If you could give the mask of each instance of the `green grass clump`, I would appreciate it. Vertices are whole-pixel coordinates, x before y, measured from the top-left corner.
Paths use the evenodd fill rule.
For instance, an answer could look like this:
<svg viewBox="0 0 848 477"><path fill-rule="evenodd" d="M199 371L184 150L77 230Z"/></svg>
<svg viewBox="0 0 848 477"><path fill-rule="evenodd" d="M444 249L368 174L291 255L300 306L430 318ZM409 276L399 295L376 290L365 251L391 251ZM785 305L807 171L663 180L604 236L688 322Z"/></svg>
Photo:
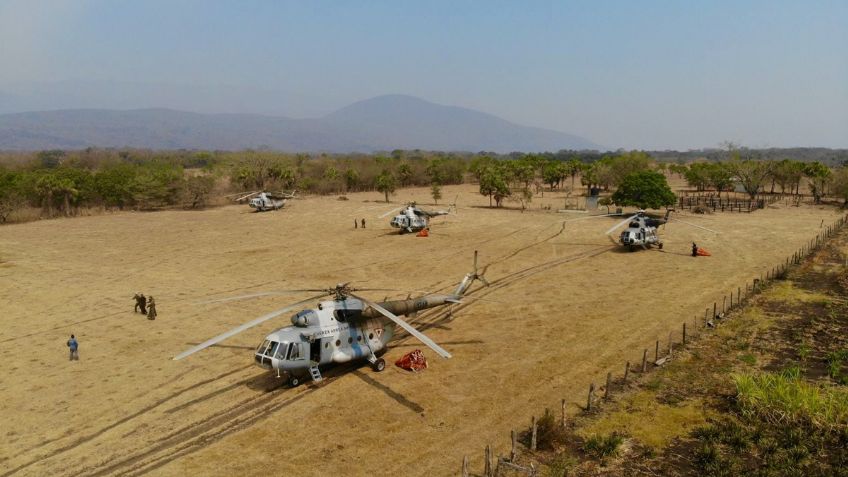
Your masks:
<svg viewBox="0 0 848 477"><path fill-rule="evenodd" d="M743 415L748 417L756 416L776 425L808 425L814 428L829 431L845 428L848 424L848 394L845 390L832 388L822 388L805 382L800 379L800 371L796 368L791 368L781 373L741 374L733 376L737 391L737 402Z"/></svg>
<svg viewBox="0 0 848 477"><path fill-rule="evenodd" d="M599 435L594 435L588 438L584 444L583 449L589 454L602 460L612 457L618 456L619 448L625 439L615 432L607 436Z"/></svg>
<svg viewBox="0 0 848 477"><path fill-rule="evenodd" d="M565 441L566 434L559 421L554 416L550 409L545 409L545 411L537 423L537 449L548 450L554 449Z"/></svg>
<svg viewBox="0 0 848 477"><path fill-rule="evenodd" d="M828 367L828 373L831 378L838 383L843 385L848 383L848 376L842 374L843 363L848 359L848 349L842 349L844 350L834 351L829 353L826 358L826 362Z"/></svg>

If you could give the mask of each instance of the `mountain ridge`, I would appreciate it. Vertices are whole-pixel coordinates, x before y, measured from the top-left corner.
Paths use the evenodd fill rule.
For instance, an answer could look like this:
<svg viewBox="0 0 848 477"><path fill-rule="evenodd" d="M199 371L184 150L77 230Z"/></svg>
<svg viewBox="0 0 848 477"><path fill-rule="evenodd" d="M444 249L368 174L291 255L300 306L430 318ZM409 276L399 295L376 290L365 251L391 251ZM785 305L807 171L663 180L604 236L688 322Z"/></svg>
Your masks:
<svg viewBox="0 0 848 477"><path fill-rule="evenodd" d="M297 119L282 116L244 113L200 113L160 107L129 109L66 109L0 114L0 150L77 149L88 147L130 147L160 149L199 149L236 150L261 147L290 152L368 152L397 149L415 149L456 151L531 152L567 149L603 149L587 139L564 132L518 125L494 115L463 107L440 105L409 95L383 95L355 102L321 117Z"/></svg>

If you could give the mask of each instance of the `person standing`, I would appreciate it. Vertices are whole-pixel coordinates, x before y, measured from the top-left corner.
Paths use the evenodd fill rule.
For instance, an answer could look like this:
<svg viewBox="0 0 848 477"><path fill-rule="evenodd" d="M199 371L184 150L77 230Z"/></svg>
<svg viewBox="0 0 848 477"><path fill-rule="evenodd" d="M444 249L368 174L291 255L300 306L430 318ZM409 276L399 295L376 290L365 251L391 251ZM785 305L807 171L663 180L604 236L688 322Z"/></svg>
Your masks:
<svg viewBox="0 0 848 477"><path fill-rule="evenodd" d="M361 228L365 229L366 227L366 223L365 218L362 218L361 221Z"/></svg>
<svg viewBox="0 0 848 477"><path fill-rule="evenodd" d="M698 255L698 246L693 241L692 246L692 255L693 257L697 257Z"/></svg>
<svg viewBox="0 0 848 477"><path fill-rule="evenodd" d="M354 219L355 230L356 229L358 228L358 223L357 219Z"/></svg>
<svg viewBox="0 0 848 477"><path fill-rule="evenodd" d="M67 345L69 349L69 360L73 361L74 360L79 360L78 346L79 346L77 341L74 335L72 334L67 342Z"/></svg>
<svg viewBox="0 0 848 477"><path fill-rule="evenodd" d="M134 298L136 302L134 310L136 312L140 311L143 315L147 313L146 309L146 305L147 299L141 292L135 294Z"/></svg>
<svg viewBox="0 0 848 477"><path fill-rule="evenodd" d="M155 320L157 313L153 296L149 296L147 300L147 318L150 320Z"/></svg>

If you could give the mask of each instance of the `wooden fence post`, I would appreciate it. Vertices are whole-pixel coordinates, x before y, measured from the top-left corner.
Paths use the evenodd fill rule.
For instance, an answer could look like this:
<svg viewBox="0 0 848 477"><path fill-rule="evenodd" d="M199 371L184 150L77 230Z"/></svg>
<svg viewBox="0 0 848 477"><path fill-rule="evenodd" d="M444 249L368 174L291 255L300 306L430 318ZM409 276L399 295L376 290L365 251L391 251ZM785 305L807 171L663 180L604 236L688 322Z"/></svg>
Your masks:
<svg viewBox="0 0 848 477"><path fill-rule="evenodd" d="M709 323L708 316L709 309L707 308L705 309L704 320L704 325L705 329L707 327Z"/></svg>
<svg viewBox="0 0 848 477"><path fill-rule="evenodd" d="M464 456L463 458L462 469L462 477L469 477L468 468L468 456Z"/></svg>
<svg viewBox="0 0 848 477"><path fill-rule="evenodd" d="M588 394L586 410L591 412L591 409L595 387L594 383L591 383L589 388L589 392Z"/></svg>
<svg viewBox="0 0 848 477"><path fill-rule="evenodd" d="M644 349L643 354L641 372L644 373L647 371L647 355L648 349Z"/></svg>
<svg viewBox="0 0 848 477"><path fill-rule="evenodd" d="M606 384L605 388L604 397L605 400L608 399L610 394L611 380L612 373L608 372L606 380Z"/></svg>
<svg viewBox="0 0 848 477"><path fill-rule="evenodd" d="M668 351L668 357L671 358L673 351L673 332L671 331L669 332Z"/></svg>
<svg viewBox="0 0 848 477"><path fill-rule="evenodd" d="M714 320L717 316L717 304L718 303L714 302L713 311L713 318Z"/></svg>
<svg viewBox="0 0 848 477"><path fill-rule="evenodd" d="M628 360L626 363L623 381L625 385L627 383L630 367L630 363Z"/></svg>
<svg viewBox="0 0 848 477"><path fill-rule="evenodd" d="M741 287L737 287L737 305L741 305Z"/></svg>
<svg viewBox="0 0 848 477"><path fill-rule="evenodd" d="M561 425L564 429L566 426L566 417L565 408L566 400L562 398L561 403Z"/></svg>
<svg viewBox="0 0 848 477"><path fill-rule="evenodd" d="M511 443L510 462L515 462L516 458L517 436L517 434L515 430L511 430Z"/></svg>
<svg viewBox="0 0 848 477"><path fill-rule="evenodd" d="M530 450L535 452L537 445L537 423L534 415L531 422L531 441Z"/></svg>
<svg viewBox="0 0 848 477"><path fill-rule="evenodd" d="M723 302L722 313L725 314L727 310L726 306L727 304L727 298L725 295L723 298Z"/></svg>
<svg viewBox="0 0 848 477"><path fill-rule="evenodd" d="M684 321L682 328L682 344L686 345L686 338L687 340L686 331L686 324Z"/></svg>
<svg viewBox="0 0 848 477"><path fill-rule="evenodd" d="M659 340L656 340L655 351L655 362L658 361L659 357L658 355L659 349Z"/></svg>
<svg viewBox="0 0 848 477"><path fill-rule="evenodd" d="M485 458L484 475L487 477L492 477L491 456L491 450L488 444L485 448Z"/></svg>

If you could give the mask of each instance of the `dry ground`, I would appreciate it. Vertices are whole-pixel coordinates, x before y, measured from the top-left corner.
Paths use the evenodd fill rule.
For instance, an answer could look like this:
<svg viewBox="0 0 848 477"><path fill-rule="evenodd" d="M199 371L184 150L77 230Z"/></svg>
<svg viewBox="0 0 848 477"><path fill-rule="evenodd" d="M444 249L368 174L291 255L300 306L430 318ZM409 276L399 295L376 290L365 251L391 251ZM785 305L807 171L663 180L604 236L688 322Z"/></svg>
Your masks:
<svg viewBox="0 0 848 477"><path fill-rule="evenodd" d="M305 198L282 212L252 214L242 205L197 212L125 213L0 227L0 423L0 475L133 475L149 472L159 475L457 475L464 454L478 461L487 442L503 454L510 429L565 396L577 407L590 380L599 382L608 370L641 356L642 349L736 285L765 271L815 235L820 224L840 217L833 208L774 208L749 214L719 214L684 219L722 232L719 236L673 222L665 231L666 250L628 253L613 248L602 233L616 221L608 218L562 223L565 218L583 216L538 210L541 204L561 205L562 197L551 193L534 200L532 211L490 210L471 185L444 188L445 203L458 194L459 215L436 218L430 238L396 235L378 215L410 198L429 204L428 189L403 190L388 207L377 193L350 194L348 202L329 197ZM468 270L476 248L494 287L473 293L490 299L465 305L448 320L443 313L422 314L414 321L455 356L445 361L426 350L431 366L424 373L410 374L393 367L378 375L365 366L337 369L323 385L285 389L274 376L252 365L252 351L268 331L287 324L287 319L274 320L177 363L171 357L196 343L307 294L202 305L199 300L267 290L324 286L351 280L355 285L438 292L451 289ZM160 317L153 323L131 312L136 290L155 295ZM69 363L65 343L71 332L79 337L81 361ZM389 362L420 344L401 338L386 357ZM708 259L687 256L693 239L714 254ZM364 217L369 228L353 230L352 220Z"/></svg>

